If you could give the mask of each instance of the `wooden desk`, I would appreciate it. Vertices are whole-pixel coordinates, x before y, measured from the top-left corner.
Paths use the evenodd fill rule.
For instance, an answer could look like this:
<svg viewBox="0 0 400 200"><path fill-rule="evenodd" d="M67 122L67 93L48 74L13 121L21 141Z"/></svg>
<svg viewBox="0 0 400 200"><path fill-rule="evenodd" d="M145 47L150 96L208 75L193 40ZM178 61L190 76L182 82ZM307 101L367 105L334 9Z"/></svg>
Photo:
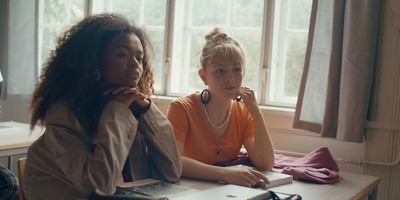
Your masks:
<svg viewBox="0 0 400 200"><path fill-rule="evenodd" d="M344 172L340 172L340 177L338 181L334 183L328 184L321 184L305 182L295 180L291 183L270 188L270 190L278 192L298 194L302 196L302 199L307 200L320 200L324 199L337 200L353 200L364 199L368 197L368 199L377 200L377 188L380 181L380 177L370 176ZM177 184L199 190L204 190L223 185L222 183L204 181L184 178L182 178Z"/></svg>
<svg viewBox="0 0 400 200"><path fill-rule="evenodd" d="M34 141L43 133L43 129L39 128L35 128L35 130L31 132L29 128L29 124L22 123L10 121L8 122L0 122L0 157L8 157L8 169L12 169L12 156L27 153L28 148L32 143Z"/></svg>

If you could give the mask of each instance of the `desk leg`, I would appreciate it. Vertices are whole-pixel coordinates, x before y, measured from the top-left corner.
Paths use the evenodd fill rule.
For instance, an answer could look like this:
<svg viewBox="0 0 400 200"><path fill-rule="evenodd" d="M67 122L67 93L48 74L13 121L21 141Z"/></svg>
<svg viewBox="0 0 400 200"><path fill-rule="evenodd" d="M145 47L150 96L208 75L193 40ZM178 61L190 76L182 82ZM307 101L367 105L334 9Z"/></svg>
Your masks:
<svg viewBox="0 0 400 200"><path fill-rule="evenodd" d="M8 156L8 169L11 170L12 170L12 160L13 162L12 156Z"/></svg>
<svg viewBox="0 0 400 200"><path fill-rule="evenodd" d="M368 200L377 200L377 186L373 188L371 194L368 196Z"/></svg>
<svg viewBox="0 0 400 200"><path fill-rule="evenodd" d="M30 147L22 147L24 148L19 148L3 150L0 151L0 157L8 157L8 166L7 166L10 171L12 168L13 158L11 157L22 154L27 154L28 148Z"/></svg>

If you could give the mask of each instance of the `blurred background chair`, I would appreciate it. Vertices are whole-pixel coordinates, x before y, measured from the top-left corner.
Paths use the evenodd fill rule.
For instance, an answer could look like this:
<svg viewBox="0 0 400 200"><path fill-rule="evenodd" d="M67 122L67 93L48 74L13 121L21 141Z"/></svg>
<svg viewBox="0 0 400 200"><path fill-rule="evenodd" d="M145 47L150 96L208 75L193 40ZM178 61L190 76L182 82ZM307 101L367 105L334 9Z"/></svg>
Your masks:
<svg viewBox="0 0 400 200"><path fill-rule="evenodd" d="M25 165L26 161L26 157L24 158L22 158L18 159L18 174L19 190L18 192L19 200L25 200L25 197L23 189L24 173Z"/></svg>

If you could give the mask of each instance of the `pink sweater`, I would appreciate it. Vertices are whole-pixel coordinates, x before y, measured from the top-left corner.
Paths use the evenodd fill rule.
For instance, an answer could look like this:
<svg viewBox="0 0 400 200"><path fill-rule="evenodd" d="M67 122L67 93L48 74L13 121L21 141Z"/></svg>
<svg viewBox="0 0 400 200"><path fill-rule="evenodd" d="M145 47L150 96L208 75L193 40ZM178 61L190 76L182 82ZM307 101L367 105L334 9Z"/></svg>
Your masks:
<svg viewBox="0 0 400 200"><path fill-rule="evenodd" d="M288 174L292 175L294 179L307 181L321 183L329 183L336 182L339 178L339 169L337 164L327 147L321 147L316 149L307 155L303 157L298 158L275 154L275 162L274 167L272 171ZM251 161L247 154L247 151L243 148L242 148L237 158L233 160L214 164L220 166L229 166L241 164L255 167L254 166Z"/></svg>
<svg viewBox="0 0 400 200"><path fill-rule="evenodd" d="M310 181L320 183L331 183L337 181L339 178L339 168L336 162L327 147L321 147L316 149L307 155L303 157L298 158L281 155L275 155L275 161L274 168L271 170L274 171L292 175L294 179Z"/></svg>

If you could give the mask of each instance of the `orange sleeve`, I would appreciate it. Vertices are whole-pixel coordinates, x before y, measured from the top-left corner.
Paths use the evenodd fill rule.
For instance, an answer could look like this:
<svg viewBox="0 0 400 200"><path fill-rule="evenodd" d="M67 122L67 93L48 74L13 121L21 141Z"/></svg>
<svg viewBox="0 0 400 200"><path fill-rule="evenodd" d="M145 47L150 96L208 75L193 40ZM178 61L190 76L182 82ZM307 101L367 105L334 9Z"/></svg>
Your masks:
<svg viewBox="0 0 400 200"><path fill-rule="evenodd" d="M185 143L186 139L186 135L188 132L188 128L189 120L187 114L187 112L181 102L177 100L171 102L168 108L167 113L166 115L172 126L174 132L175 138L183 143Z"/></svg>

